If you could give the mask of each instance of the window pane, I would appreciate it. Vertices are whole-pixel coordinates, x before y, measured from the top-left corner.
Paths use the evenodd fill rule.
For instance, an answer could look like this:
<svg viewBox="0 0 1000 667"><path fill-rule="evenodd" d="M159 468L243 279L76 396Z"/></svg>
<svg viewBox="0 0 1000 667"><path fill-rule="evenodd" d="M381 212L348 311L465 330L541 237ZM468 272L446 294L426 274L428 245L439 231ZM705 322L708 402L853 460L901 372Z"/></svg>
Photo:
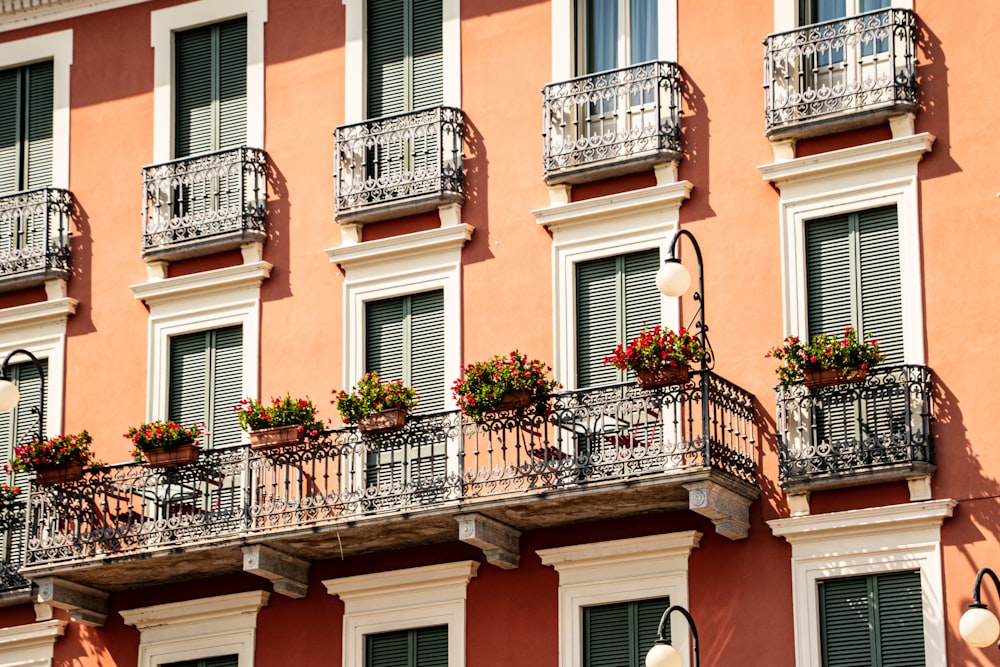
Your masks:
<svg viewBox="0 0 1000 667"><path fill-rule="evenodd" d="M583 0L584 8L584 73L598 72L618 67L618 39L619 29L618 0Z"/></svg>
<svg viewBox="0 0 1000 667"><path fill-rule="evenodd" d="M657 0L630 0L631 4L630 36L631 50L631 65L657 59L658 53L658 27Z"/></svg>

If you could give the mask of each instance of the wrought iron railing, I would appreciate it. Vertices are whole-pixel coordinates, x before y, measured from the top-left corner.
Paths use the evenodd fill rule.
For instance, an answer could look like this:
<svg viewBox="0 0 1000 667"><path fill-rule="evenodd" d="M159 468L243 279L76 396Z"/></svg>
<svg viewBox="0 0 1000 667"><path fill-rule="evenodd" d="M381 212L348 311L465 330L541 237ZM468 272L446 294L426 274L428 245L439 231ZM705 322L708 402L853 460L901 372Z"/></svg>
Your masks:
<svg viewBox="0 0 1000 667"><path fill-rule="evenodd" d="M544 174L549 183L579 181L574 175L607 169L619 170L624 163L667 161L679 157L681 149L681 94L680 71L676 64L667 62L650 62L642 64L588 75L543 87Z"/></svg>
<svg viewBox="0 0 1000 667"><path fill-rule="evenodd" d="M778 391L777 422L779 445L779 478L784 487L819 485L831 480L845 480L882 476L893 471L930 471L934 466L933 433L933 405L931 391L931 372L927 367L907 365L872 369L864 381L808 390L802 384Z"/></svg>
<svg viewBox="0 0 1000 667"><path fill-rule="evenodd" d="M772 138L804 124L884 110L895 112L915 109L917 100L916 21L913 11L901 9L887 9L810 25L791 31L770 35L765 41L765 108L767 133Z"/></svg>
<svg viewBox="0 0 1000 667"><path fill-rule="evenodd" d="M265 233L266 201L266 153L256 148L241 147L218 152L179 159L143 168L144 200L143 252L147 254L176 248L182 245L212 240L219 237L247 235L263 237Z"/></svg>
<svg viewBox="0 0 1000 667"><path fill-rule="evenodd" d="M60 274L68 277L70 269L70 218L72 211L72 194L66 190L51 188L41 188L0 197L0 280L31 274Z"/></svg>
<svg viewBox="0 0 1000 667"><path fill-rule="evenodd" d="M25 534L25 517L26 503L20 500L4 504L0 508L0 559L0 594L9 593L17 590L29 588L31 584L19 573L24 560Z"/></svg>
<svg viewBox="0 0 1000 667"><path fill-rule="evenodd" d="M460 109L443 106L408 113L386 116L336 128L336 210L339 218L364 215L372 209L398 206L415 199L428 199L442 203L464 201L464 167L463 146L465 130L464 114Z"/></svg>
<svg viewBox="0 0 1000 667"><path fill-rule="evenodd" d="M401 432L365 437L353 428L327 432L318 442L259 453L243 446L204 452L197 464L168 471L127 464L93 470L77 483L32 489L26 562L31 566L77 561L97 556L172 548L269 532L353 521L364 517L442 509L462 502L465 511L475 499L526 498L541 491L582 490L608 482L664 480L699 470L715 470L745 484L755 484L753 399L748 393L713 374L695 374L690 384L648 391L626 384L554 394L545 414L503 413L476 424L454 411L413 417ZM708 410L703 410L702 398L708 395Z"/></svg>

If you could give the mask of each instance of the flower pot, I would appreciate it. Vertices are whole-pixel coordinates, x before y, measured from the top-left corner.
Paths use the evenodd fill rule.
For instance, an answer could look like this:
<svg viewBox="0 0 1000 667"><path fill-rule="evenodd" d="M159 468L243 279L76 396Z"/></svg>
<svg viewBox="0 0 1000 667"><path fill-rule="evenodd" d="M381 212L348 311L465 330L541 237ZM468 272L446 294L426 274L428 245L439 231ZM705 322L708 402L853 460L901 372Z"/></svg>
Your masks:
<svg viewBox="0 0 1000 667"><path fill-rule="evenodd" d="M686 384L690 378L690 367L686 365L682 366L670 366L651 369L641 369L637 371L637 381L640 388L647 389L651 389L671 385Z"/></svg>
<svg viewBox="0 0 1000 667"><path fill-rule="evenodd" d="M838 369L828 369L817 366L807 365L803 367L804 384L807 388L811 389L848 383L854 383L861 382L866 378L867 369L858 369L846 371L842 371Z"/></svg>
<svg viewBox="0 0 1000 667"><path fill-rule="evenodd" d="M528 407L531 403L532 395L530 390L522 389L507 391L501 396L501 401L485 410L486 414L501 412L517 409L522 409Z"/></svg>
<svg viewBox="0 0 1000 667"><path fill-rule="evenodd" d="M52 484L77 481L81 479L83 475L83 464L79 462L70 462L66 463L42 466L38 468L35 480L37 484Z"/></svg>
<svg viewBox="0 0 1000 667"><path fill-rule="evenodd" d="M377 412L361 419L358 425L359 431L363 434L372 435L390 432L402 429L405 425L406 421L406 410L402 408L394 408Z"/></svg>
<svg viewBox="0 0 1000 667"><path fill-rule="evenodd" d="M142 452L144 460L143 464L147 467L174 467L197 462L199 451L198 445L194 444L188 444L179 446L169 449L153 449Z"/></svg>
<svg viewBox="0 0 1000 667"><path fill-rule="evenodd" d="M273 428L250 430L249 435L252 450L265 450L293 445L303 442L304 437L304 433L299 431L299 427L295 425L272 427Z"/></svg>

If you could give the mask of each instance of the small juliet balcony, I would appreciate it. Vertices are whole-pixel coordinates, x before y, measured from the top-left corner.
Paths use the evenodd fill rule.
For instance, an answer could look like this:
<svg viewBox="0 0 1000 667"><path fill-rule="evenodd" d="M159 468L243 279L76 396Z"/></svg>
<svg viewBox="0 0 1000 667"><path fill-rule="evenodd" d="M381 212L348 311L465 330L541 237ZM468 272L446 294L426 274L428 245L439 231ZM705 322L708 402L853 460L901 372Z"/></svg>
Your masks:
<svg viewBox="0 0 1000 667"><path fill-rule="evenodd" d="M592 74L545 86L543 113L544 171L546 185L582 183L650 169L654 165L679 160L681 156L681 92L680 69L676 64L667 62L649 62L638 65Z"/></svg>
<svg viewBox="0 0 1000 667"><path fill-rule="evenodd" d="M42 285L49 280L58 279L67 280L70 275L70 225L72 210L72 194L66 190L51 188L41 188L0 197L0 292L4 292Z"/></svg>
<svg viewBox="0 0 1000 667"><path fill-rule="evenodd" d="M143 168L144 208L142 256L145 262L172 261L240 248L244 244L262 242L266 236L266 153L256 148L241 147L213 153L184 158Z"/></svg>
<svg viewBox="0 0 1000 667"><path fill-rule="evenodd" d="M885 9L854 16L810 25L791 31L769 35L765 41L765 109L767 137L771 140L797 139L843 131L883 123L890 117L916 111L917 105L916 16L911 10Z"/></svg>
<svg viewBox="0 0 1000 667"><path fill-rule="evenodd" d="M782 488L789 494L901 480L929 479L934 471L933 405L930 369L924 366L906 365L871 369L864 381L809 390L802 384L778 391L777 422L779 445L779 477Z"/></svg>
<svg viewBox="0 0 1000 667"><path fill-rule="evenodd" d="M386 116L336 128L336 219L341 224L361 224L432 211L449 204L463 204L465 199L464 155L465 118L461 109L439 106L409 113Z"/></svg>
<svg viewBox="0 0 1000 667"><path fill-rule="evenodd" d="M197 463L176 468L147 468L131 462L92 470L79 482L31 488L25 575L37 583L65 582L74 591L81 585L104 592L135 586L244 570L273 579L276 591L296 596L305 584L297 577L309 561L459 539L484 549L488 561L504 568L517 567L519 531L654 512L689 509L711 519L719 533L733 539L747 537L749 504L757 497L753 396L710 372L695 373L689 384L644 391L632 383L553 394L547 414L510 411L473 424L456 411L414 416L400 432L366 436L351 428L330 431L317 443L260 452L245 446L203 451ZM283 558L282 554L296 555L286 566L272 569L264 561Z"/></svg>

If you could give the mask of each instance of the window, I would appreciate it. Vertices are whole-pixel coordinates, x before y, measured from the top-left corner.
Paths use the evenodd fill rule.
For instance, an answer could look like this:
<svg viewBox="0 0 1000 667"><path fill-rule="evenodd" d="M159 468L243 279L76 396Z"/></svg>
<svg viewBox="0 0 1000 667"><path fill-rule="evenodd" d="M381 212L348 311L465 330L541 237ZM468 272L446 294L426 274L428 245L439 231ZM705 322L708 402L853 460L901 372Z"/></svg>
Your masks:
<svg viewBox="0 0 1000 667"><path fill-rule="evenodd" d="M448 625L376 634L366 636L365 658L365 667L448 667Z"/></svg>
<svg viewBox="0 0 1000 667"><path fill-rule="evenodd" d="M435 106L443 104L443 59L442 0L369 0L366 4L368 33L367 52L367 117L372 118Z"/></svg>
<svg viewBox="0 0 1000 667"><path fill-rule="evenodd" d="M30 361L11 365L9 378L18 388L20 392L19 402L12 411L0 411L0 460L6 462L12 458L14 447L32 439L38 432L39 426L37 410L42 410L43 423L41 430L43 434L48 433L47 422L48 412L47 407L41 406L41 396L42 380L34 363ZM47 390L48 388L48 359L40 359ZM18 473L14 480L21 485L25 484L32 475L25 473Z"/></svg>
<svg viewBox="0 0 1000 667"><path fill-rule="evenodd" d="M800 25L808 25L837 19L890 7L892 0L800 0Z"/></svg>
<svg viewBox="0 0 1000 667"><path fill-rule="evenodd" d="M53 61L48 61L0 71L0 195L52 185L53 151ZM22 241L14 247L22 247L24 229L15 230L16 237ZM7 242L7 233L2 240Z"/></svg>
<svg viewBox="0 0 1000 667"><path fill-rule="evenodd" d="M824 667L855 667L859 665L872 665L882 667L915 667L926 664L924 654L922 597L919 571L904 571L863 576L823 580L818 583L820 627Z"/></svg>
<svg viewBox="0 0 1000 667"><path fill-rule="evenodd" d="M186 661L170 663L160 666L163 667L238 667L238 655L231 655L222 657L198 660Z"/></svg>
<svg viewBox="0 0 1000 667"><path fill-rule="evenodd" d="M237 444L241 441L241 430L234 410L243 396L242 378L243 338L242 326L231 326L219 329L174 336L170 340L170 378L168 418L181 424L204 423L207 434L204 438L209 447L218 447Z"/></svg>
<svg viewBox="0 0 1000 667"><path fill-rule="evenodd" d="M833 65L840 65L835 71L820 72L817 76L816 87L829 86L844 83L845 79L855 81L866 74L871 75L875 73L873 62L865 62L863 58L870 58L877 53L885 53L888 49L888 38L884 37L875 40L865 39L870 33L854 40L845 40L840 37L847 27L839 23L832 27L829 34L834 39L822 43L814 56L816 67L829 67ZM800 11L800 25L808 25L836 20L863 13L890 7L890 0L802 0ZM848 67L856 67L861 68L856 72L848 71ZM845 54L845 42L847 43L851 53Z"/></svg>
<svg viewBox="0 0 1000 667"><path fill-rule="evenodd" d="M577 26L578 75L610 70L657 59L658 51L658 0L576 0Z"/></svg>
<svg viewBox="0 0 1000 667"><path fill-rule="evenodd" d="M659 267L659 249L650 250L581 262L576 265L577 387L597 386L626 380L625 373L602 362L619 343L628 342L645 327L651 328L660 323L660 297L655 285L655 275Z"/></svg>
<svg viewBox="0 0 1000 667"><path fill-rule="evenodd" d="M658 635L658 627L663 613L671 605L668 596L643 600L588 607L583 607L583 650L584 660L583 667L642 667L645 657ZM667 626L665 639L670 639L669 630Z"/></svg>

